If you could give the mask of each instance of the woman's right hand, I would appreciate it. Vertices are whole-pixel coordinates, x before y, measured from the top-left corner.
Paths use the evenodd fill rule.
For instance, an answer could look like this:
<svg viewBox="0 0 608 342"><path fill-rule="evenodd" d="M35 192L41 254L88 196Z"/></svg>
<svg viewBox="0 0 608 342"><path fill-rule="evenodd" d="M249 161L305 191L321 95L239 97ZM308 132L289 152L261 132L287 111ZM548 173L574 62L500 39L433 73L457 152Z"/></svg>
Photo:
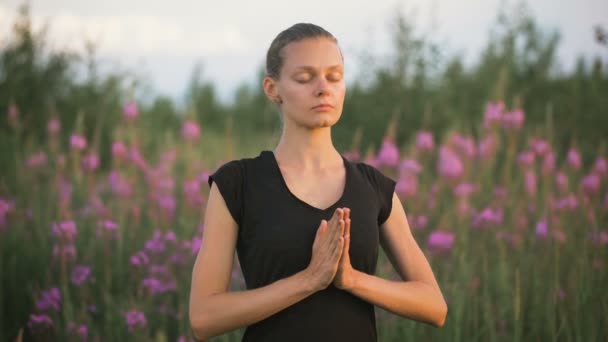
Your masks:
<svg viewBox="0 0 608 342"><path fill-rule="evenodd" d="M307 269L316 290L321 290L326 288L332 283L337 271L344 244L344 237L343 237L345 225L344 218L344 210L338 207L335 211L330 221L322 220L316 234L312 249L312 254L311 261Z"/></svg>

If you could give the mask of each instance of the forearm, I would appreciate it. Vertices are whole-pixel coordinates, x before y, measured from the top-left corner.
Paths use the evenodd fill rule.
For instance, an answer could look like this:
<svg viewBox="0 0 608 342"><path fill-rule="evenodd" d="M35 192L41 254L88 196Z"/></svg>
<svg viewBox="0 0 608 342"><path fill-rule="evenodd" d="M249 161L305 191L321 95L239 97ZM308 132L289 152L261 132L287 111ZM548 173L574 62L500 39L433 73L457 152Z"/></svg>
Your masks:
<svg viewBox="0 0 608 342"><path fill-rule="evenodd" d="M227 292L206 297L198 302L191 303L190 318L192 328L194 333L199 339L204 340L241 327L247 326L260 321L302 300L317 291L317 289L305 270L288 277L277 281L261 288L239 292Z"/></svg>
<svg viewBox="0 0 608 342"><path fill-rule="evenodd" d="M447 312L447 306L440 291L431 285L420 281L392 281L354 270L354 279L352 287L347 290L354 295L364 300L401 316L415 320L431 324L437 327L443 326Z"/></svg>

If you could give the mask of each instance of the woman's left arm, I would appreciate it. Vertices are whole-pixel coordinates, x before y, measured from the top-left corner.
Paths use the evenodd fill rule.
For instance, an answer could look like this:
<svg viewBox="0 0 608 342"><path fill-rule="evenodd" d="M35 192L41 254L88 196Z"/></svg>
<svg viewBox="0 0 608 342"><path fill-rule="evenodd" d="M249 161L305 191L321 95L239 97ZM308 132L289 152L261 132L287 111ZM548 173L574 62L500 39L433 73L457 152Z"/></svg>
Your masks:
<svg viewBox="0 0 608 342"><path fill-rule="evenodd" d="M380 243L390 261L403 281L391 281L356 270L352 268L348 254L344 255L338 275L342 278L336 282L337 286L371 303L401 316L440 327L444 325L448 309L438 284L434 276L429 263L412 235L402 204L397 195L393 193L391 213L380 229ZM349 248L345 246L345 253Z"/></svg>

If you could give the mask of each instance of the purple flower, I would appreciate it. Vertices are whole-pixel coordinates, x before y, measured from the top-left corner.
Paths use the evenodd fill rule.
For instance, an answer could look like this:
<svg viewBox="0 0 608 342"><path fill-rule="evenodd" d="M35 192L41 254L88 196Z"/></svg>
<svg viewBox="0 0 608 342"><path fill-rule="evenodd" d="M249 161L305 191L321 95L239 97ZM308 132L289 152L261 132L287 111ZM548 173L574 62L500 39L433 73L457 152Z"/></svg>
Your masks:
<svg viewBox="0 0 608 342"><path fill-rule="evenodd" d="M41 295L36 304L37 309L40 311L45 311L49 309L52 309L59 312L60 306L60 302L62 298L60 290L57 288L52 288L47 291L43 291Z"/></svg>
<svg viewBox="0 0 608 342"><path fill-rule="evenodd" d="M70 144L73 149L80 151L84 150L87 146L87 142L85 138L83 136L75 134L72 134L70 140Z"/></svg>
<svg viewBox="0 0 608 342"><path fill-rule="evenodd" d="M137 104L133 101L131 101L126 103L123 107L123 114L126 119L130 121L134 120L139 116L139 112Z"/></svg>
<svg viewBox="0 0 608 342"><path fill-rule="evenodd" d="M88 330L87 326L83 324L79 325L72 322L70 322L67 328L68 334L77 336L80 340L86 341L87 339Z"/></svg>
<svg viewBox="0 0 608 342"><path fill-rule="evenodd" d="M43 314L38 315L36 314L31 314L28 322L28 326L30 329L44 327L51 327L53 326L53 322L51 318L47 315Z"/></svg>
<svg viewBox="0 0 608 342"><path fill-rule="evenodd" d="M109 231L114 231L118 228L118 224L116 222L109 220L104 220L99 223L100 226Z"/></svg>
<svg viewBox="0 0 608 342"><path fill-rule="evenodd" d="M79 286L85 283L89 278L91 274L91 268L87 266L77 266L73 269L72 274L72 283L76 285L77 286Z"/></svg>
<svg viewBox="0 0 608 342"><path fill-rule="evenodd" d="M132 332L136 329L138 328L145 327L147 323L144 313L140 311L134 309L130 311L129 311L124 314L127 325L130 332Z"/></svg>
<svg viewBox="0 0 608 342"><path fill-rule="evenodd" d="M19 110L17 106L13 103L11 103L8 108L7 115L9 120L13 125L17 123L19 119Z"/></svg>
<svg viewBox="0 0 608 342"><path fill-rule="evenodd" d="M427 131L421 131L417 133L416 140L416 146L419 151L424 152L429 152L433 150L434 148L434 141L432 133Z"/></svg>
<svg viewBox="0 0 608 342"><path fill-rule="evenodd" d="M379 152L377 157L378 165L395 166L399 163L399 151L392 139L387 137L384 140L381 148Z"/></svg>
<svg viewBox="0 0 608 342"><path fill-rule="evenodd" d="M65 245L54 245L53 248L53 256L59 258L65 258L70 259L72 260L76 258L76 250L74 245L72 244L69 244Z"/></svg>
<svg viewBox="0 0 608 342"><path fill-rule="evenodd" d="M595 232L591 233L590 239L596 244L600 246L603 246L608 245L608 232L602 231L598 231L600 232Z"/></svg>
<svg viewBox="0 0 608 342"><path fill-rule="evenodd" d="M438 165L438 172L440 176L449 179L455 179L459 178L464 174L464 168L462 162L454 152L448 148L443 145L440 149Z"/></svg>
<svg viewBox="0 0 608 342"><path fill-rule="evenodd" d="M191 142L195 142L199 139L200 135L200 128L198 124L194 121L192 120L186 120L183 125L182 128L182 135L185 140Z"/></svg>
<svg viewBox="0 0 608 342"><path fill-rule="evenodd" d="M65 221L58 223L52 223L52 229L53 233L60 238L69 241L73 241L76 234L77 230L75 222L70 220L71 221Z"/></svg>
<svg viewBox="0 0 608 342"><path fill-rule="evenodd" d="M569 194L569 195L562 198L558 200L554 203L553 204L554 209L559 210L557 211L566 210L573 210L577 208L578 206L578 201L575 195L573 194Z"/></svg>
<svg viewBox="0 0 608 342"><path fill-rule="evenodd" d="M141 251L136 254L131 256L130 260L132 265L139 266L143 265L147 265L149 263L149 259L146 253L142 251Z"/></svg>
<svg viewBox="0 0 608 342"><path fill-rule="evenodd" d="M574 148L570 148L567 155L567 161L570 166L574 169L576 170L580 169L582 165L580 153L575 149Z"/></svg>
<svg viewBox="0 0 608 342"><path fill-rule="evenodd" d="M429 247L435 250L444 251L448 251L452 249L455 238L454 233L450 232L437 230L430 234L427 243Z"/></svg>

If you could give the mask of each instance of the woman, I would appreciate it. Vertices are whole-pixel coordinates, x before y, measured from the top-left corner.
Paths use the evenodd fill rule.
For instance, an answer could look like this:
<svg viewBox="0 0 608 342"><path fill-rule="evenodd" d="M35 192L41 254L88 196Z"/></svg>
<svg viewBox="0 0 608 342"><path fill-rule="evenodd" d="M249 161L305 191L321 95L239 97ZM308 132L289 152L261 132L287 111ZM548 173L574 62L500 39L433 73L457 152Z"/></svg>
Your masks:
<svg viewBox="0 0 608 342"><path fill-rule="evenodd" d="M190 323L196 338L203 340L246 325L243 341L377 341L374 306L379 306L398 315L440 327L444 324L447 307L429 264L413 238L401 203L394 192L395 182L368 164L350 162L333 147L330 128L340 119L345 93L343 57L334 36L313 24L297 24L277 35L267 53L267 73L262 86L269 99L277 104L282 116L283 132L275 151L262 151L258 157L229 161L209 177L210 191L206 209L202 244L194 266L190 302ZM378 245L382 246L403 281L390 281L374 276L378 253ZM227 292L236 248L247 287L244 292Z"/></svg>

